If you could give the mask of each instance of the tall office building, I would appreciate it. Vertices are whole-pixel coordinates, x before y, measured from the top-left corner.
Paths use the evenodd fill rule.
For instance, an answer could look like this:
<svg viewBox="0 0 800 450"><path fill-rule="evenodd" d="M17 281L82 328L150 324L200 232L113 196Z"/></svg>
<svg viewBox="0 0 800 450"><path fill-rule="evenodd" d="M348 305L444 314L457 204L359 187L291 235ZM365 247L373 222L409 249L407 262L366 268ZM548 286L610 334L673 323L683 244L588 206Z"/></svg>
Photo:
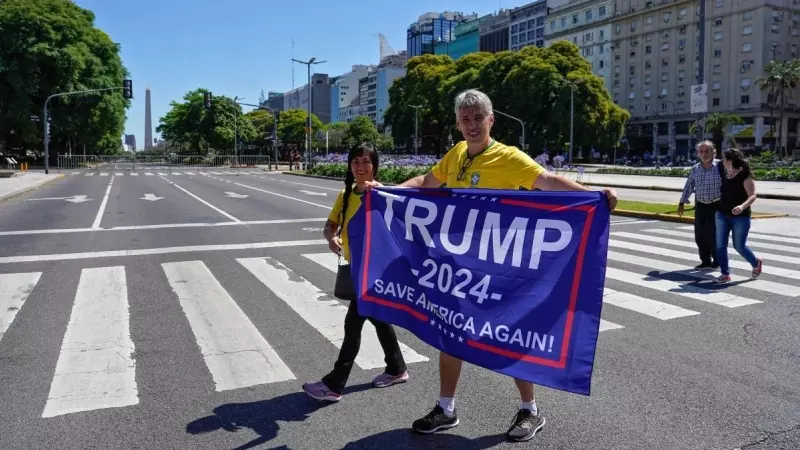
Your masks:
<svg viewBox="0 0 800 450"><path fill-rule="evenodd" d="M538 0L520 7L512 9L510 13L510 49L514 51L519 50L527 46L534 45L538 47L544 47L545 43L545 21L548 11L548 2L545 0Z"/></svg>
<svg viewBox="0 0 800 450"><path fill-rule="evenodd" d="M151 109L151 92L148 86L145 92L145 136L144 149L147 150L152 148L153 144L152 128Z"/></svg>
<svg viewBox="0 0 800 450"><path fill-rule="evenodd" d="M509 49L509 40L510 10L503 9L489 16L480 25L479 34L480 32L479 51L496 53L497 52L505 51Z"/></svg>
<svg viewBox="0 0 800 450"><path fill-rule="evenodd" d="M759 90L755 81L764 74L764 67L772 60L790 60L798 57L800 42L800 0L616 0L612 34L612 94L614 101L631 112L632 116L626 137L630 146L640 154L645 150L662 155L690 156L694 154L695 135L689 133L689 127L701 114L691 114L692 86L698 83L702 71L707 93L707 113L723 112L739 115L744 121L744 125L734 127L727 133L735 138L740 148L746 151L765 147L776 148L770 134L771 124L779 119L779 110L768 90ZM800 110L796 106L800 87L788 102L783 127L789 135L783 134L782 144L795 149L800 123ZM705 1L704 40L700 38L700 1Z"/></svg>
<svg viewBox="0 0 800 450"><path fill-rule="evenodd" d="M410 58L425 54L434 54L434 47L437 43L453 41L455 28L462 23L477 19L478 15L474 13L469 15L459 12L446 12L440 13L430 12L420 16L417 22L410 25L407 29L407 57Z"/></svg>

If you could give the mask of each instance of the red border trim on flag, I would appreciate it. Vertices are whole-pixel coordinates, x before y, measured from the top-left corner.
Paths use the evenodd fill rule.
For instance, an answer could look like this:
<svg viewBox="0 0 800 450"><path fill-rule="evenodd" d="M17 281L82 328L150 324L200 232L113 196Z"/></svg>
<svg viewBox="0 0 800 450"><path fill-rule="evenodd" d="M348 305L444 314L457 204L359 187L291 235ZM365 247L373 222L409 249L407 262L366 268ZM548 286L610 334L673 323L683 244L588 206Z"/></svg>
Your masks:
<svg viewBox="0 0 800 450"><path fill-rule="evenodd" d="M498 355L559 369L566 368L577 300L580 287L580 281L585 258L585 254L591 230L595 207L584 205L575 206L565 205L554 205L521 200L507 199L501 199L500 204L512 205L558 212L577 210L586 212L587 216L579 244L575 272L573 278L559 359L555 360L528 355L469 339L465 340L468 346ZM426 314L416 310L410 305L400 304L384 299L369 295L367 283L371 249L372 220L371 209L371 195L366 195L365 207L366 215L366 228L364 260L361 281L362 300L367 301L406 312L420 321L427 322L429 318Z"/></svg>

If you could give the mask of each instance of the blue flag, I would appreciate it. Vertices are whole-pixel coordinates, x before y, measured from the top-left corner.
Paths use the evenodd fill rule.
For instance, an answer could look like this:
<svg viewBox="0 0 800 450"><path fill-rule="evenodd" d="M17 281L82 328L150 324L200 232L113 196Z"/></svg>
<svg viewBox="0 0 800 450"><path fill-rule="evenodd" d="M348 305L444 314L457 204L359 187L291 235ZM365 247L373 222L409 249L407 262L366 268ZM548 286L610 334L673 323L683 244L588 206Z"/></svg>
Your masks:
<svg viewBox="0 0 800 450"><path fill-rule="evenodd" d="M385 188L367 191L360 208L348 225L353 279L360 313L404 328L429 345L472 364L527 381L565 391L589 395L602 306L611 211L602 192L566 192Z"/></svg>

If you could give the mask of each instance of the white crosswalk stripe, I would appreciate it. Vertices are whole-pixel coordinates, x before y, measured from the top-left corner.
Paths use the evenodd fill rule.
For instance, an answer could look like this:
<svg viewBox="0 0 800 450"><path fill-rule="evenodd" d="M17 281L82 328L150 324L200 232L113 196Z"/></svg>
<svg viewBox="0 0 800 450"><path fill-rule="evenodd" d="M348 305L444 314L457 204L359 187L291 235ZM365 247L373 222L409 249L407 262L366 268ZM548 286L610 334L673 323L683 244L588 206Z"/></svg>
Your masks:
<svg viewBox="0 0 800 450"><path fill-rule="evenodd" d="M199 259L152 262L159 270L181 320L196 346L197 357L208 371L203 373L214 391L228 391L275 383L306 381L314 377L295 356L287 355L284 343L268 342L270 330L244 311L251 311L235 293L256 290L263 292L270 311L276 311L275 301L298 320L298 335L317 335L330 344L331 365L343 339L346 304L331 296L339 260L320 243L283 262L274 256L232 257L226 274L215 273L212 266ZM731 251L732 284L726 286L713 283L714 272L693 269L698 262L692 233L683 229L644 228L631 232L611 232L599 332L604 336L649 329L706 315L746 314L749 307L768 308L772 302L800 297L800 266L790 255L800 254L800 246L788 239L782 246L780 240L754 238L751 247L768 242L775 253L764 261L774 260L776 265L766 265L761 278L752 281L748 262L734 259L735 251ZM129 284L124 262L116 266L84 268L71 288L70 315L61 339L54 370L48 374L49 392L41 392L42 418L82 412L136 405L143 393L137 383L140 371L153 370L136 362L136 342L130 331L141 318L129 314L128 296L138 288ZM31 323L30 316L42 314L26 309L40 307L44 293L36 293L54 275L50 272L0 273L0 347L12 344ZM384 355L372 324L366 321L356 364L360 370L379 370L385 367ZM401 349L407 364L435 364L436 350L414 337L401 337ZM327 276L331 282L320 288L311 281ZM243 288L235 290L224 276L238 279Z"/></svg>

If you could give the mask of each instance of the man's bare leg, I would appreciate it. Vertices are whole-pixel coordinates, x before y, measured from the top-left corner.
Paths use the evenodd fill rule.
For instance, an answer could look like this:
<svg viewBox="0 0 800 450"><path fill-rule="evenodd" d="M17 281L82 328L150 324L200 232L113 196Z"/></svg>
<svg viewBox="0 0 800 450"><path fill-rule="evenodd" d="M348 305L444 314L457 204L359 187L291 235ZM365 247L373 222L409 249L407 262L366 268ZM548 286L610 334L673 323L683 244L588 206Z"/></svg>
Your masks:
<svg viewBox="0 0 800 450"><path fill-rule="evenodd" d="M443 352L440 352L439 364L440 366L440 397L452 398L455 397L457 386L459 380L462 367L462 361Z"/></svg>
<svg viewBox="0 0 800 450"><path fill-rule="evenodd" d="M520 394L521 401L525 403L529 403L534 401L534 387L533 383L518 379L515 379L515 382Z"/></svg>

